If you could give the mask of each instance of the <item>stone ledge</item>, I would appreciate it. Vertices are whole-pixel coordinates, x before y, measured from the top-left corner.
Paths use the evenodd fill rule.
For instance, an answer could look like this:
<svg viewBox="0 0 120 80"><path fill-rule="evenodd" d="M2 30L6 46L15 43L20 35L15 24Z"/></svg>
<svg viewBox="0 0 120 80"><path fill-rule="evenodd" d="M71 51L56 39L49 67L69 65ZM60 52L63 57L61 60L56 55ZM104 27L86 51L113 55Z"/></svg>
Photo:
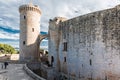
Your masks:
<svg viewBox="0 0 120 80"><path fill-rule="evenodd" d="M23 68L29 76L31 76L33 79L38 80L47 80L37 75L31 70L28 68L26 64L25 64Z"/></svg>

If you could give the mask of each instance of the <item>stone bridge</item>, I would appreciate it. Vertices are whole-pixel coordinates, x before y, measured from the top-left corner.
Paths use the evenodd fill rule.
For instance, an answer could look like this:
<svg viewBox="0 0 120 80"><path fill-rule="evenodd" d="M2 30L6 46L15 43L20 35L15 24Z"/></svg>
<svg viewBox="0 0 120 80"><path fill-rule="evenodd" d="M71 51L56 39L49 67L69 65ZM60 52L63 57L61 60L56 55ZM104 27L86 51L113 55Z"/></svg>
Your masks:
<svg viewBox="0 0 120 80"><path fill-rule="evenodd" d="M49 37L48 34L44 34L46 35L40 35L40 42L44 39Z"/></svg>

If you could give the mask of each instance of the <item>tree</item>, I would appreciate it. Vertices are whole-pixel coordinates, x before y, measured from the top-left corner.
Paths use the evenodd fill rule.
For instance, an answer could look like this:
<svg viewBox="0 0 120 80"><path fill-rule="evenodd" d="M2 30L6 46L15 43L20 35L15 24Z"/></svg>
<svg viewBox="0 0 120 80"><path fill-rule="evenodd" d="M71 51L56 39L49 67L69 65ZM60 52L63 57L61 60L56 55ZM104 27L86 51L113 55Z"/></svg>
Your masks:
<svg viewBox="0 0 120 80"><path fill-rule="evenodd" d="M17 52L13 47L7 44L0 44L0 52L3 54L16 54Z"/></svg>

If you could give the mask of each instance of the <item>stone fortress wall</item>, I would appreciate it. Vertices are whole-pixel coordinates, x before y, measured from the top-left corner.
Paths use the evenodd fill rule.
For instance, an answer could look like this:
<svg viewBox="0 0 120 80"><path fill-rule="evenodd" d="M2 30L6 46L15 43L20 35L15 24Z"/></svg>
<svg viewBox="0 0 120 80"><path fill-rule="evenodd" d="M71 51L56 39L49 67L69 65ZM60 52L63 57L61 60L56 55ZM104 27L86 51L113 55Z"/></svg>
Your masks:
<svg viewBox="0 0 120 80"><path fill-rule="evenodd" d="M39 42L40 34L40 20L41 12L40 8L36 5L34 5L31 3L32 4L23 5L19 7L20 17L20 61L29 61L27 62L32 61L37 61L39 57L38 50L39 52L39 46L40 40Z"/></svg>
<svg viewBox="0 0 120 80"><path fill-rule="evenodd" d="M81 16L68 20L64 19L60 17L57 17L52 20L50 20L49 25L49 57L53 57L53 59L49 59L50 63L54 65L51 66L55 67L56 72L53 74L60 73L65 76L63 78L79 80L119 80L120 78L120 31L120 7L119 5L115 7L110 9L109 9L88 14Z"/></svg>

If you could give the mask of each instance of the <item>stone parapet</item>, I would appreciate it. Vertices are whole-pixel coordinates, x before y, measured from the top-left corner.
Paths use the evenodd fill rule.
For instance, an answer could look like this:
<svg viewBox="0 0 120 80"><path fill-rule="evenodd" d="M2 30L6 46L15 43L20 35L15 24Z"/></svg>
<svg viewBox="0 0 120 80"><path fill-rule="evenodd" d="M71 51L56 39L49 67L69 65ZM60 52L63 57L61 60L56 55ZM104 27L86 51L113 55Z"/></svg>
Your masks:
<svg viewBox="0 0 120 80"><path fill-rule="evenodd" d="M23 68L26 72L26 73L32 77L33 79L38 80L47 80L43 78L34 73L33 71L29 69L27 65L25 64Z"/></svg>
<svg viewBox="0 0 120 80"><path fill-rule="evenodd" d="M40 9L37 5L31 5L33 4L29 5L23 5L19 7L19 12L21 13L23 11L35 11L41 14L41 10Z"/></svg>

